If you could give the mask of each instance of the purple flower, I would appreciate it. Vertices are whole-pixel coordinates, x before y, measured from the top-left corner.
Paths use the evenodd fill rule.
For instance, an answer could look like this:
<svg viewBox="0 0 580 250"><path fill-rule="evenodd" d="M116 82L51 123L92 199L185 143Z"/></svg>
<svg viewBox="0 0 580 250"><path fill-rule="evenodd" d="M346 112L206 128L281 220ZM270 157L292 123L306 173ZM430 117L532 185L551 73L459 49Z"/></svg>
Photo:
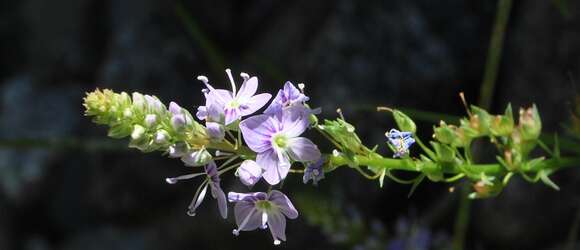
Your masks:
<svg viewBox="0 0 580 250"><path fill-rule="evenodd" d="M391 129L390 131L386 133L386 136L395 152L393 156L394 157L403 157L403 156L408 154L410 146L416 141L412 137L412 133L410 132L401 132L395 129Z"/></svg>
<svg viewBox="0 0 580 250"><path fill-rule="evenodd" d="M308 183L309 180L312 180L313 185L317 185L318 181L319 181L324 178L324 176L323 165L325 161L325 157L320 157L320 159L313 163L309 164L306 168L304 172L303 179L304 184Z"/></svg>
<svg viewBox="0 0 580 250"><path fill-rule="evenodd" d="M209 85L207 77L199 75L198 80L202 81L208 88L206 96L206 106L198 109L197 117L204 120L209 114L209 105L215 105L224 111L225 118L225 125L228 125L244 116L252 114L261 108L270 100L271 96L270 94L266 93L255 95L258 87L258 77L251 77L243 72L241 75L244 80L240 89L236 92L236 86L231 73L231 69L225 69L232 87L232 91L221 89L216 89Z"/></svg>
<svg viewBox="0 0 580 250"><path fill-rule="evenodd" d="M207 175L207 179L203 183L198 189L193 199L188 208L188 215L195 216L196 209L200 206L206 195L208 186L209 186L212 197L216 199L218 203L218 207L220 214L224 219L227 218L227 203L225 195L223 191L220 186L220 182L219 173L216 165L214 161L210 161L204 168L204 173L199 173L184 175L176 177L170 178L166 178L166 182L170 184L174 184L179 181L193 178L204 174Z"/></svg>
<svg viewBox="0 0 580 250"><path fill-rule="evenodd" d="M299 89L294 86L291 82L287 81L284 86L277 94L269 106L264 112L266 114L277 114L281 112L285 108L290 107L296 105L302 105L303 107L304 102L308 101L309 97L305 96Z"/></svg>
<svg viewBox="0 0 580 250"><path fill-rule="evenodd" d="M286 222L286 217L290 219L294 219L298 217L298 213L287 196L277 190L273 190L267 194L262 192L248 193L242 193L228 192L228 201L237 203L234 208L236 223L239 227L233 230L233 235L238 235L240 231L251 231L259 228L269 228L274 240L274 244L277 245L286 240L285 232Z"/></svg>
<svg viewBox="0 0 580 250"><path fill-rule="evenodd" d="M236 174L240 179L241 182L245 185L251 187L257 183L260 179L262 176L262 169L255 161L249 160L245 160L237 170Z"/></svg>
<svg viewBox="0 0 580 250"><path fill-rule="evenodd" d="M257 154L256 163L264 169L263 177L269 184L274 185L278 183L285 178L289 171L291 163L291 160L303 162L308 162L318 160L321 154L317 146L308 139L303 137L299 137L306 129L309 123L301 107L292 107L284 110L279 118L267 115L258 115L248 118L241 122L239 126L246 143Z"/></svg>

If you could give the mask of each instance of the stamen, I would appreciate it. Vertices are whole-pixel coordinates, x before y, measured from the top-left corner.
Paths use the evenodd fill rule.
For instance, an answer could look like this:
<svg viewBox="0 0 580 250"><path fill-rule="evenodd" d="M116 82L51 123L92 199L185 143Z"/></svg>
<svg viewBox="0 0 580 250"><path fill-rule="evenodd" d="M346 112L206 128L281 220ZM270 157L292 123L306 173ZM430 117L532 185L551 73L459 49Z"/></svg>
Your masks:
<svg viewBox="0 0 580 250"><path fill-rule="evenodd" d="M231 71L229 68L225 70L227 74L231 84L233 93L233 96L236 96L236 91L237 93L235 83L233 77L231 73Z"/></svg>
<svg viewBox="0 0 580 250"><path fill-rule="evenodd" d="M244 82L248 80L250 77L247 73L243 72L241 72L240 75L244 80Z"/></svg>
<svg viewBox="0 0 580 250"><path fill-rule="evenodd" d="M262 215L262 228L265 228L266 226L266 224L268 220L268 216L266 212L263 212Z"/></svg>
<svg viewBox="0 0 580 250"><path fill-rule="evenodd" d="M207 184L208 180L206 179L198 188L188 208L189 209L187 213L190 216L195 216L196 214L195 212L205 197L207 190ZM200 189L202 188L203 186L203 188L200 193Z"/></svg>
<svg viewBox="0 0 580 250"><path fill-rule="evenodd" d="M298 83L298 87L303 94L304 94L305 84L303 83Z"/></svg>
<svg viewBox="0 0 580 250"><path fill-rule="evenodd" d="M468 107L464 93L465 92L460 92L459 95L461 100L463 104L465 109L466 109L467 114L471 117L472 115Z"/></svg>
<svg viewBox="0 0 580 250"><path fill-rule="evenodd" d="M200 75L198 77L197 75L197 80L201 81L205 84L207 85L209 82L209 80L206 76Z"/></svg>
<svg viewBox="0 0 580 250"><path fill-rule="evenodd" d="M248 214L244 219L240 225L239 224L238 229L235 229L231 232L235 235L238 236L240 231L243 230L243 229L248 222L250 218L254 213L256 210L255 206Z"/></svg>
<svg viewBox="0 0 580 250"><path fill-rule="evenodd" d="M204 174L206 173L197 173L193 174L189 174L176 177L168 178L166 178L166 182L169 184L176 184L178 181L183 180L185 180L190 179Z"/></svg>
<svg viewBox="0 0 580 250"><path fill-rule="evenodd" d="M343 115L342 111L339 107L336 111L338 113L342 120L346 120L345 119Z"/></svg>
<svg viewBox="0 0 580 250"><path fill-rule="evenodd" d="M216 157L223 156L229 156L233 155L232 153L220 151L221 150L217 150L215 151L215 155Z"/></svg>

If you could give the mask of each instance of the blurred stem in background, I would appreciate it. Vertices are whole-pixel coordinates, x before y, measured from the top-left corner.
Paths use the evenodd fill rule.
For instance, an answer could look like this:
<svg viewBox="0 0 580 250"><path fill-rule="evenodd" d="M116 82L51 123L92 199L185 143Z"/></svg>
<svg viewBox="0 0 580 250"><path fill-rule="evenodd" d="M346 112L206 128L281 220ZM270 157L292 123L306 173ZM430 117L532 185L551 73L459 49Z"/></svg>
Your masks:
<svg viewBox="0 0 580 250"><path fill-rule="evenodd" d="M194 41L198 43L198 45L203 53L205 53L209 65L214 74L221 74L225 66L223 56L218 49L204 33L199 26L190 13L186 9L180 1L178 1L175 6L176 15L183 24L185 29Z"/></svg>
<svg viewBox="0 0 580 250"><path fill-rule="evenodd" d="M496 16L487 55L484 75L480 90L480 98L477 105L484 109L490 110L497 78L501 58L504 39L504 34L507 28L512 5L512 0L499 0L497 4ZM471 200L467 197L470 191L469 186L464 184L461 188L459 199L458 211L455 223L453 241L453 250L459 250L464 249L470 216Z"/></svg>
<svg viewBox="0 0 580 250"><path fill-rule="evenodd" d="M62 150L66 149L79 150L88 152L97 151L129 151L125 143L115 141L108 139L98 139L76 138L71 137L69 138L37 138L33 139L29 138L0 139L0 150L5 149L31 149L38 148L54 150Z"/></svg>

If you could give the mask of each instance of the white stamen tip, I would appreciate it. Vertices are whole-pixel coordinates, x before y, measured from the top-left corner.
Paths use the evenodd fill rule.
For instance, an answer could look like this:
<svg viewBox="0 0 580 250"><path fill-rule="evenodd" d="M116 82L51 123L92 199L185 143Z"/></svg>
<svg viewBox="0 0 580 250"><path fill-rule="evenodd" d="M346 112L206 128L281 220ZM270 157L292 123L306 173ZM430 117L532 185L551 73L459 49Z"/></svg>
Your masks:
<svg viewBox="0 0 580 250"><path fill-rule="evenodd" d="M336 157L340 156L340 152L339 151L335 149L334 151L333 149L332 155Z"/></svg>
<svg viewBox="0 0 580 250"><path fill-rule="evenodd" d="M236 236L239 236L239 230L235 229L233 229L232 234Z"/></svg>
<svg viewBox="0 0 580 250"><path fill-rule="evenodd" d="M245 73L246 72L241 72L240 75L245 81L249 79L250 78L249 74Z"/></svg>
<svg viewBox="0 0 580 250"><path fill-rule="evenodd" d="M300 83L299 82L298 87L302 92L304 92L305 86L305 84L304 83Z"/></svg>
<svg viewBox="0 0 580 250"><path fill-rule="evenodd" d="M177 179L173 178L166 178L165 181L169 184L175 184L179 181Z"/></svg>
<svg viewBox="0 0 580 250"><path fill-rule="evenodd" d="M221 156L229 156L233 155L232 153L220 151L221 150L217 150L216 149L215 154L216 157Z"/></svg>
<svg viewBox="0 0 580 250"><path fill-rule="evenodd" d="M281 241L279 240L274 240L273 244L276 245L280 245L281 243Z"/></svg>
<svg viewBox="0 0 580 250"><path fill-rule="evenodd" d="M207 77L202 75L198 75L200 76L197 76L197 80L201 81L205 84L207 84L209 81Z"/></svg>

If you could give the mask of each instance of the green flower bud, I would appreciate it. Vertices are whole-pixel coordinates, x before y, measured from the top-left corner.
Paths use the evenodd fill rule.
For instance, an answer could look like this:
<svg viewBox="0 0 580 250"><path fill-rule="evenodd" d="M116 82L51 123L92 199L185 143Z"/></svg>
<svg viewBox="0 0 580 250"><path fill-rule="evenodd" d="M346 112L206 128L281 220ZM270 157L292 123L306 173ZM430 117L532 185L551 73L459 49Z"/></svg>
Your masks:
<svg viewBox="0 0 580 250"><path fill-rule="evenodd" d="M521 133L522 140L535 140L540 136L542 126L540 117L536 106L534 104L532 108L525 109L521 108L519 112L519 129Z"/></svg>
<svg viewBox="0 0 580 250"><path fill-rule="evenodd" d="M414 122L414 121L401 111L394 109L392 112L396 123L397 123L398 128L403 132L410 132L414 134L416 131L416 126Z"/></svg>
<svg viewBox="0 0 580 250"><path fill-rule="evenodd" d="M159 145L164 145L168 143L170 138L170 137L169 133L165 130L161 129L156 132L154 139L155 143Z"/></svg>
<svg viewBox="0 0 580 250"><path fill-rule="evenodd" d="M208 164L212 159L212 157L210 153L204 148L200 149L200 150L189 153L182 157L181 158L181 159L187 167L188 166L192 167L201 166Z"/></svg>
<svg viewBox="0 0 580 250"><path fill-rule="evenodd" d="M137 92L133 92L132 95L133 106L135 110L139 111L139 113L140 113L144 112L145 106L145 99L143 95Z"/></svg>
<svg viewBox="0 0 580 250"><path fill-rule="evenodd" d="M462 147L468 143L464 135L463 130L453 125L447 125L444 121L440 121L439 127L433 127L434 133L433 137L442 143L456 147Z"/></svg>
<svg viewBox="0 0 580 250"><path fill-rule="evenodd" d="M108 136L117 139L123 138L128 136L132 134L133 128L130 124L119 123L112 126L110 128L108 132Z"/></svg>
<svg viewBox="0 0 580 250"><path fill-rule="evenodd" d="M491 134L495 136L507 136L511 134L513 130L514 126L514 120L511 105L509 103L504 113L504 115L498 115L492 118L490 129Z"/></svg>
<svg viewBox="0 0 580 250"><path fill-rule="evenodd" d="M448 163L455 162L456 158L455 157L455 152L450 146L442 144L435 142L431 142L431 144L435 150L437 157L438 160L442 162L446 162Z"/></svg>
<svg viewBox="0 0 580 250"><path fill-rule="evenodd" d="M504 163L509 171L515 171L519 169L520 169L522 162L523 157L520 151L515 149L506 148L504 151L503 163Z"/></svg>
<svg viewBox="0 0 580 250"><path fill-rule="evenodd" d="M144 122L146 127L147 126L149 128L153 127L157 122L157 116L154 114L147 114L145 117Z"/></svg>
<svg viewBox="0 0 580 250"><path fill-rule="evenodd" d="M133 130L131 134L131 139L134 140L138 140L143 139L143 138L145 135L145 129L143 126L139 125L135 124L137 125L134 125Z"/></svg>
<svg viewBox="0 0 580 250"><path fill-rule="evenodd" d="M361 153L365 151L361 141L355 132L355 127L345 121L341 119L338 119L334 121L329 120L325 120L323 125L318 125L318 128L325 132L330 138L341 146L341 151L346 153L350 152L357 153Z"/></svg>
<svg viewBox="0 0 580 250"><path fill-rule="evenodd" d="M107 89L103 90L96 89L95 91L86 94L83 105L85 108L85 116L93 116L93 122L100 124L106 124L113 125L125 119L125 115L124 112L126 108L131 106L131 101L128 95L123 92L119 94Z"/></svg>
<svg viewBox="0 0 580 250"><path fill-rule="evenodd" d="M477 132L476 137L488 135L490 126L491 120L491 116L488 112L481 108L471 105L470 127L473 129Z"/></svg>
<svg viewBox="0 0 580 250"><path fill-rule="evenodd" d="M485 198L494 197L500 194L503 189L503 185L497 178L493 177L487 177L487 179L483 179L475 182L472 186L474 192L468 195L470 196L467 196L471 199L478 199Z"/></svg>
<svg viewBox="0 0 580 250"><path fill-rule="evenodd" d="M460 128L462 131L465 139L463 140L469 140L469 141L473 138L480 136L479 133L478 127L480 123L479 120L479 116L471 116L469 120L464 118L460 120Z"/></svg>

